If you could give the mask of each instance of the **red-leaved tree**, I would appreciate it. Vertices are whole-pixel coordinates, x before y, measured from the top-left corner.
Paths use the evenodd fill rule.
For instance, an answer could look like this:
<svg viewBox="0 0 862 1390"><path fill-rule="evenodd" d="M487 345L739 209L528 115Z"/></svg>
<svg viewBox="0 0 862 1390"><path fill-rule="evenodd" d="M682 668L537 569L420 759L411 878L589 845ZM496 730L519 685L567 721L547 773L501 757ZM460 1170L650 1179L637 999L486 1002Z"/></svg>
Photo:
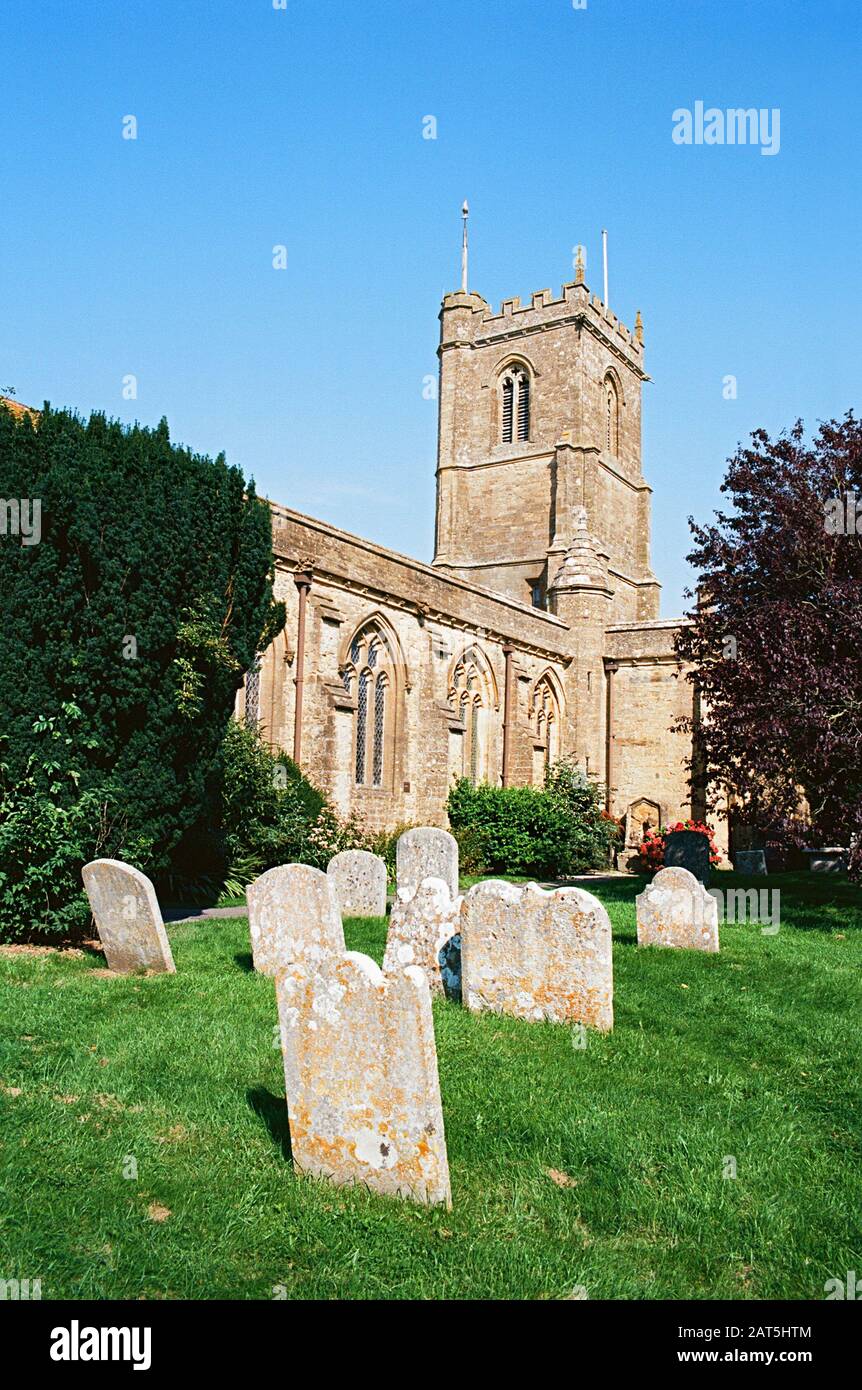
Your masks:
<svg viewBox="0 0 862 1390"><path fill-rule="evenodd" d="M810 841L851 845L854 875L862 873L862 423L850 412L843 420L824 423L808 443L800 421L789 433L772 440L762 429L730 460L723 488L733 508L716 513L715 524L700 526L689 519L696 545L689 559L701 574L698 602L678 640L679 655L691 663L705 718L697 729L697 775L706 777L715 795L730 790L739 819L767 834L808 825Z"/></svg>

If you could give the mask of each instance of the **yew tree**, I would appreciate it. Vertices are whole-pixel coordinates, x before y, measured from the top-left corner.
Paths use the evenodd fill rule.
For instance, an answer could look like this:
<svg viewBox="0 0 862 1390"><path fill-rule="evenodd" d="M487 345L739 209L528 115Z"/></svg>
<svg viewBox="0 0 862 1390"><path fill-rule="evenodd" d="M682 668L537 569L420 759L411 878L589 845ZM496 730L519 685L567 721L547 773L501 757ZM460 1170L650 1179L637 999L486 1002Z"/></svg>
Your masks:
<svg viewBox="0 0 862 1390"><path fill-rule="evenodd" d="M0 499L5 499L7 523L0 536L0 932L29 922L49 931L66 926L80 905L79 859L101 852L131 859L152 875L168 869L185 835L211 819L219 752L243 675L283 622L283 609L273 598L273 562L269 509L239 469L173 444L165 421L154 429L124 426L96 412L86 421L67 411L14 412L0 404ZM31 534L17 522L26 515Z"/></svg>
<svg viewBox="0 0 862 1390"><path fill-rule="evenodd" d="M696 605L678 639L678 654L690 663L705 717L697 731L699 774L705 776L715 796L730 791L739 820L767 834L791 833L812 843L852 845L855 874L862 866L862 424L850 411L844 419L822 423L813 439L807 439L801 422L775 439L758 429L730 461L722 490L731 503L707 526L690 521L695 544L689 559L700 573Z"/></svg>

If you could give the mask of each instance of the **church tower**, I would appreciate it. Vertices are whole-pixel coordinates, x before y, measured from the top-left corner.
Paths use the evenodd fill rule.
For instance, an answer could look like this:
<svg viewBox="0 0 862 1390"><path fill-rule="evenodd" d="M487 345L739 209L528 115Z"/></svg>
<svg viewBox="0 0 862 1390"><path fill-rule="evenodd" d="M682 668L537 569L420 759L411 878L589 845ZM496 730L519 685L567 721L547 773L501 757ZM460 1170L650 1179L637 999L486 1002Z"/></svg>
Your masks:
<svg viewBox="0 0 862 1390"><path fill-rule="evenodd" d="M445 296L441 310L437 503L434 564L448 573L539 607L555 607L553 585L577 530L587 528L607 559L608 623L647 621L658 617L659 586L650 566L650 489L641 471L641 386L646 377L640 314L632 332L585 285L582 265L558 297L542 289L525 306L517 299L504 300L499 313L467 285L465 254L462 290Z"/></svg>

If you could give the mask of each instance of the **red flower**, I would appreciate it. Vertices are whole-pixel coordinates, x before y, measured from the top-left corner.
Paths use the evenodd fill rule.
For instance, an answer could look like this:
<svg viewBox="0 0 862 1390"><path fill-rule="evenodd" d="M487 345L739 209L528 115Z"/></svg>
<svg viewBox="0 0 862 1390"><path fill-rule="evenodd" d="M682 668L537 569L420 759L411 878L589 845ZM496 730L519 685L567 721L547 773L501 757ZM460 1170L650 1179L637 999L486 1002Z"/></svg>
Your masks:
<svg viewBox="0 0 862 1390"><path fill-rule="evenodd" d="M719 864L721 857L715 842L713 829L705 823L689 819L660 830L651 830L645 835L639 848L642 868L659 869L664 865L666 838L668 834L686 830L694 831L706 835L710 849L710 864Z"/></svg>

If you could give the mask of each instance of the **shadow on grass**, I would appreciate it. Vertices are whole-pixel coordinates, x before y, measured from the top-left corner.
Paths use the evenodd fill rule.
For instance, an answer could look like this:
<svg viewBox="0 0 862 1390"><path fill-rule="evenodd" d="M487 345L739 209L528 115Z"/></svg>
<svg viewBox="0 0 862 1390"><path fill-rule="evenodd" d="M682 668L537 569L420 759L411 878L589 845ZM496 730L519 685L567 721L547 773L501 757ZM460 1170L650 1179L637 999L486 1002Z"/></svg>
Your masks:
<svg viewBox="0 0 862 1390"><path fill-rule="evenodd" d="M265 1088L260 1087L248 1090L246 1094L249 1105L258 1117L262 1120L275 1144L281 1151L282 1155L286 1161L291 1161L292 1155L287 1107L285 1098L276 1096Z"/></svg>
<svg viewBox="0 0 862 1390"><path fill-rule="evenodd" d="M254 968L253 957L251 953L247 952L243 952L235 954L234 959L237 966L246 973L254 973Z"/></svg>

